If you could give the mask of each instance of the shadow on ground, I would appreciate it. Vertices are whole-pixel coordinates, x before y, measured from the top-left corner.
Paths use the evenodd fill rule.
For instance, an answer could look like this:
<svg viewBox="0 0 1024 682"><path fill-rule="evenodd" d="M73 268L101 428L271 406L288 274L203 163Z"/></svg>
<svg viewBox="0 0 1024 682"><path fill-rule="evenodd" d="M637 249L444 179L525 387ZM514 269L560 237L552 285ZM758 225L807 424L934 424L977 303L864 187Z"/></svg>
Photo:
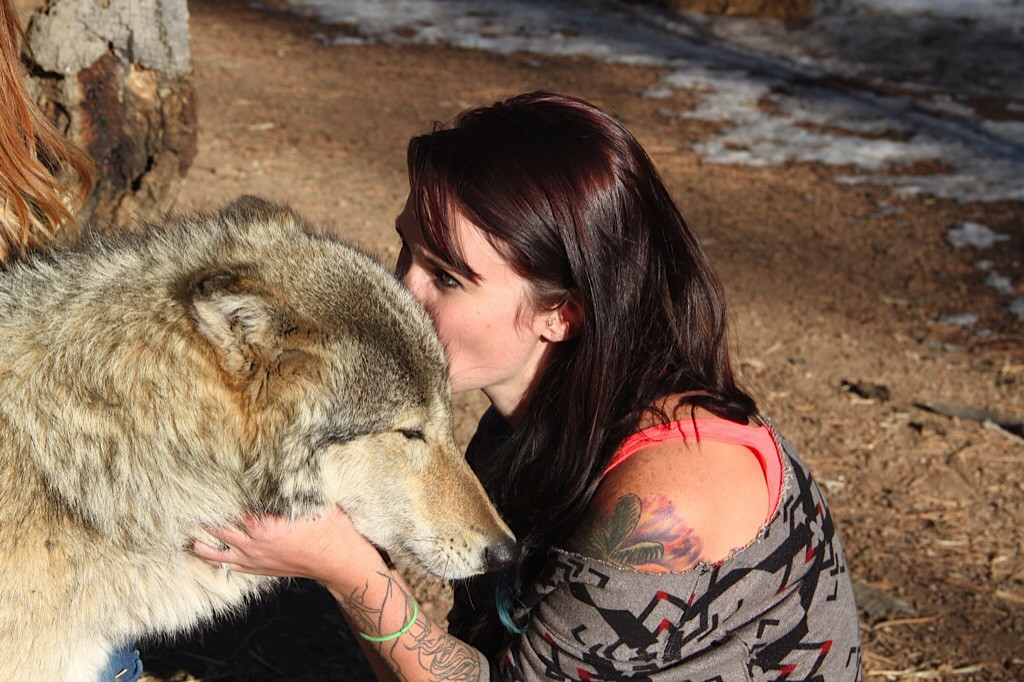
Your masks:
<svg viewBox="0 0 1024 682"><path fill-rule="evenodd" d="M319 680L371 681L375 679L332 597L314 581L298 580L282 586L279 594L273 594L256 604L243 616L221 622L217 628L206 628L189 638L182 638L170 644L154 644L140 647L146 675L161 680L182 682L200 679L206 682L261 682Z"/></svg>

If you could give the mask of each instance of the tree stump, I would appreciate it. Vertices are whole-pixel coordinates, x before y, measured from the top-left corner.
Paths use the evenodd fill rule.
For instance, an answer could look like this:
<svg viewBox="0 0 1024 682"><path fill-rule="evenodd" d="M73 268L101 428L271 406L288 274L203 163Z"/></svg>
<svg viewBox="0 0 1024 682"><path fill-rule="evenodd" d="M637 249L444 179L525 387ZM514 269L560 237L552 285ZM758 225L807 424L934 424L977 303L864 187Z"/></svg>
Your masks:
<svg viewBox="0 0 1024 682"><path fill-rule="evenodd" d="M196 152L196 116L190 64L187 0L48 0L44 8L32 15L27 32L33 55L29 60L30 83L39 104L61 130L90 154L96 163L96 182L89 200L80 213L81 222L125 225L169 210Z"/></svg>

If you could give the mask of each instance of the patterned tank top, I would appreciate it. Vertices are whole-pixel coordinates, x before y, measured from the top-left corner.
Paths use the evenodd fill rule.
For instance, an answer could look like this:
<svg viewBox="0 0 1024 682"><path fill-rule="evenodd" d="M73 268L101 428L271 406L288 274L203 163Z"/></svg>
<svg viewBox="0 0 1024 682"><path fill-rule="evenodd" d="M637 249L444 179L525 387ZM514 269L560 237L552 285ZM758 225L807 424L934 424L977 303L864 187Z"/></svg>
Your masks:
<svg viewBox="0 0 1024 682"><path fill-rule="evenodd" d="M515 616L528 626L523 634L508 636L493 627L490 632L469 631L468 625L480 609L494 609L493 584L487 576L456 586L454 607L449 615L450 630L483 651L489 678L519 680L627 680L676 681L861 680L860 645L856 608L841 546L822 494L790 443L777 435L765 419L764 429L744 429L756 442L747 444L762 463L771 496L777 501L755 540L717 564L700 563L685 572L646 573L553 547L538 579L521 595ZM609 470L625 459L628 448L638 449L660 438L695 437L735 442L735 429L717 419L697 419L695 433L675 423L634 434L612 458ZM495 415L485 415L468 454L493 442Z"/></svg>

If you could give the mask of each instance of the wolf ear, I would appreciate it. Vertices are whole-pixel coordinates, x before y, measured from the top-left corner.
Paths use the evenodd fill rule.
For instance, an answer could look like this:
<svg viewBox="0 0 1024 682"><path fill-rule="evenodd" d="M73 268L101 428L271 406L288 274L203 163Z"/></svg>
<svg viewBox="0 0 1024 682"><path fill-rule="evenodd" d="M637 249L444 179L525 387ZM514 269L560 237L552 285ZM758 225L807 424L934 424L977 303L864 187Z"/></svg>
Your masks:
<svg viewBox="0 0 1024 682"><path fill-rule="evenodd" d="M275 203L261 197L253 195L243 195L223 208L220 213L221 219L234 225L246 225L256 223L268 223L272 222L294 226L299 226L303 224L302 219L288 206Z"/></svg>
<svg viewBox="0 0 1024 682"><path fill-rule="evenodd" d="M301 326L295 313L261 290L258 284L236 273L214 272L195 279L189 289L186 307L197 333L208 342L216 354L219 366L227 375L232 386L256 398L264 394L263 390L272 377L287 376L311 358L308 354L295 347L294 337Z"/></svg>

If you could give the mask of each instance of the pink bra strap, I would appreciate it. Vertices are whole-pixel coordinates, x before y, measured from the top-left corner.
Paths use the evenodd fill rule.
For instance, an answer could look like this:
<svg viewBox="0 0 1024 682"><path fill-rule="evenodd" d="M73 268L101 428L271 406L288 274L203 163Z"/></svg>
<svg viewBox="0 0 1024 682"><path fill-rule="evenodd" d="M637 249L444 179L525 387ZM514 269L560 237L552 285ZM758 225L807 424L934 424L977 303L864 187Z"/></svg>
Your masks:
<svg viewBox="0 0 1024 682"><path fill-rule="evenodd" d="M766 425L755 429L717 417L699 417L695 419L687 418L646 428L627 437L615 453L604 471L605 475L641 449L662 443L686 439L705 440L747 446L759 460L769 490L770 504L769 509L775 510L781 493L782 473L781 454L770 430Z"/></svg>

